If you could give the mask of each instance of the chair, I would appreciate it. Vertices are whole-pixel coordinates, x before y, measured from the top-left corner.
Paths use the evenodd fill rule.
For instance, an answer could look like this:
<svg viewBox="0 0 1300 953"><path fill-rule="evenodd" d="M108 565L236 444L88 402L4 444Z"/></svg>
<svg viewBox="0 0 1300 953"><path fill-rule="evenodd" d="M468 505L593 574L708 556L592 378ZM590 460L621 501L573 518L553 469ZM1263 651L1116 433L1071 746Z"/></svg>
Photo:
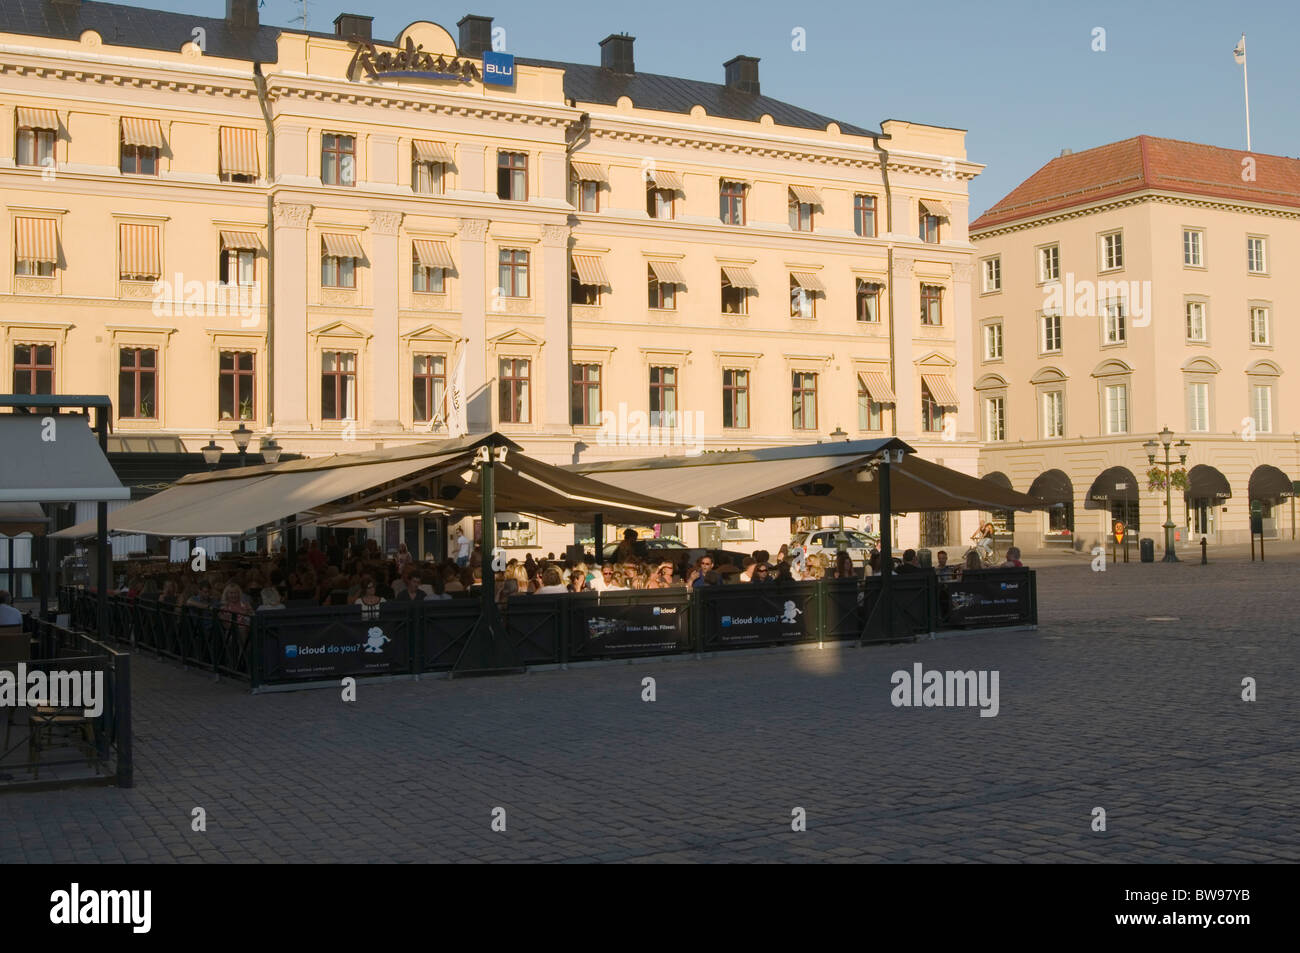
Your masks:
<svg viewBox="0 0 1300 953"><path fill-rule="evenodd" d="M99 774L98 752L95 745L94 718L86 716L82 710L39 706L29 715L29 760L35 780L39 780L40 752L46 749L70 746L80 750L87 756L87 763ZM64 744L53 743L58 736L64 738Z"/></svg>

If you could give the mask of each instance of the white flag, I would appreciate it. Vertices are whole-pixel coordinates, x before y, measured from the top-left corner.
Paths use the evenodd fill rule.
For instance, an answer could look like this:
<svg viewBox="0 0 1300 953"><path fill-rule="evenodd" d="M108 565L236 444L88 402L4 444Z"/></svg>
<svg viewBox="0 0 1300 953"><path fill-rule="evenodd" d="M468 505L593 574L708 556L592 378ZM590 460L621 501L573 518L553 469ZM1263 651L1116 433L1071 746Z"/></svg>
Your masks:
<svg viewBox="0 0 1300 953"><path fill-rule="evenodd" d="M466 358L464 346L461 350L443 401L447 404L444 415L447 423L449 436L456 437L468 434L465 374L466 374Z"/></svg>
<svg viewBox="0 0 1300 953"><path fill-rule="evenodd" d="M1237 46L1234 48L1233 53L1236 63L1243 64L1246 62L1246 35L1243 33Z"/></svg>

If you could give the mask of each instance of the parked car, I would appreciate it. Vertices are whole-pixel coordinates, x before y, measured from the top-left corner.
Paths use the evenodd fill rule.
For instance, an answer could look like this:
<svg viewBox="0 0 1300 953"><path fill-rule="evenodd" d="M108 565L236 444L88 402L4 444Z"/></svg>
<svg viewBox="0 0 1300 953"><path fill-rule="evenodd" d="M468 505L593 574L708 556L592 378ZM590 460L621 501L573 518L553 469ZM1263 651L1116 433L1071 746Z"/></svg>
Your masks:
<svg viewBox="0 0 1300 953"><path fill-rule="evenodd" d="M848 529L821 529L797 533L792 536L791 547L802 546L806 555L825 554L832 564L837 553L841 551L847 552L857 568L861 568L869 559L871 552L878 548L878 539L858 530Z"/></svg>
<svg viewBox="0 0 1300 953"><path fill-rule="evenodd" d="M737 568L742 567L742 561L750 553L714 548L687 547L680 539L665 537L651 537L637 540L637 554L646 559L667 560L677 564L684 559L693 562L705 553L711 555L716 565L720 560L720 556L726 554ZM607 542L603 549L604 562L614 561L619 542Z"/></svg>

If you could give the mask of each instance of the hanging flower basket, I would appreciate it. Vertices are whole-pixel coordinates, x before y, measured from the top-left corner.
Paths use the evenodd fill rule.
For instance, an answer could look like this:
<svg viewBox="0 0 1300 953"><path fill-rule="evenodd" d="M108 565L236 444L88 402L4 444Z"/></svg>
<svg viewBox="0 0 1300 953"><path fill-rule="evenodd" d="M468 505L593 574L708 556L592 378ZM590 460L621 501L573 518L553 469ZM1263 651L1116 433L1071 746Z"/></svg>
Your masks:
<svg viewBox="0 0 1300 953"><path fill-rule="evenodd" d="M1149 491L1164 491L1166 487L1166 475L1164 469L1160 467L1153 467L1147 471L1148 487ZM1169 483L1173 489L1185 491L1189 488L1188 475L1186 469L1180 468L1169 472Z"/></svg>

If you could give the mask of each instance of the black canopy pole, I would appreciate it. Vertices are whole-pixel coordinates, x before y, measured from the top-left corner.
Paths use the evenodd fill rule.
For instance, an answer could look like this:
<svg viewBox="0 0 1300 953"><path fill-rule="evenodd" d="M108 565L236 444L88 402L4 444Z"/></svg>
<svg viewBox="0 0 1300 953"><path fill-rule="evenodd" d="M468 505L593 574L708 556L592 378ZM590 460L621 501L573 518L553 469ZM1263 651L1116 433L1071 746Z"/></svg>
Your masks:
<svg viewBox="0 0 1300 953"><path fill-rule="evenodd" d="M597 566L603 566L603 548L604 526L604 517L603 512L594 513L593 530L595 557Z"/></svg>
<svg viewBox="0 0 1300 953"><path fill-rule="evenodd" d="M893 613L891 584L892 570L892 523L890 451L886 448L878 468L879 487L878 491L881 526L880 531L881 550L880 555L881 582L879 599L882 633L886 639L893 637L892 627Z"/></svg>
<svg viewBox="0 0 1300 953"><path fill-rule="evenodd" d="M481 561L482 590L480 594L482 619L489 623L495 619L495 577L492 571L493 553L495 545L494 466L494 447L486 446L486 457L480 465L481 519L482 524Z"/></svg>
<svg viewBox="0 0 1300 953"><path fill-rule="evenodd" d="M107 635L107 603L111 556L108 540L107 519L108 512L107 501L100 500L96 503L97 535L97 591L96 614L97 637L103 640ZM107 460L107 426L111 409L100 405L96 410L96 430L100 449Z"/></svg>

